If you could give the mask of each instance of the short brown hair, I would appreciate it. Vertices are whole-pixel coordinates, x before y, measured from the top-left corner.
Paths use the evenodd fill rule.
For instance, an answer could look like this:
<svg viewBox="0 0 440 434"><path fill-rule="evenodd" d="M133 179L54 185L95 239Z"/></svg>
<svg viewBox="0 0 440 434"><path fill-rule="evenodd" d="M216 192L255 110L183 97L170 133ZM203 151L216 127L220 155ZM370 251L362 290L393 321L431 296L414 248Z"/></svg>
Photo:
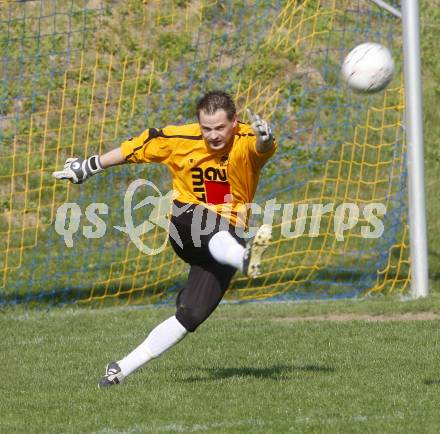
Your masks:
<svg viewBox="0 0 440 434"><path fill-rule="evenodd" d="M226 112L228 120L232 120L236 114L236 108L234 103L230 95L224 91L218 90L214 90L208 92L199 99L197 103L196 110L196 114L198 119L200 119L200 113L202 110L206 113L212 115L218 110L223 110Z"/></svg>

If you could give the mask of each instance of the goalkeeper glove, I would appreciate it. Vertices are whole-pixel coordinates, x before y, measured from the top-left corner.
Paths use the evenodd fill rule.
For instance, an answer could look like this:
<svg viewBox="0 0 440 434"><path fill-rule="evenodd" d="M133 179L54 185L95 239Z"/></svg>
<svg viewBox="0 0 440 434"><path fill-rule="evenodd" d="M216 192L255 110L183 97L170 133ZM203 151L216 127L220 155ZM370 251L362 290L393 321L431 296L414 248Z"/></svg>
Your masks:
<svg viewBox="0 0 440 434"><path fill-rule="evenodd" d="M268 151L272 146L274 139L271 129L268 123L262 119L257 115L253 113L248 109L247 110L248 116L251 122L252 129L257 137L257 146L258 150Z"/></svg>
<svg viewBox="0 0 440 434"><path fill-rule="evenodd" d="M55 171L52 175L57 179L66 179L70 180L73 184L80 184L93 175L103 170L99 160L99 155L94 155L85 160L81 158L68 158L65 163L63 170L59 171Z"/></svg>

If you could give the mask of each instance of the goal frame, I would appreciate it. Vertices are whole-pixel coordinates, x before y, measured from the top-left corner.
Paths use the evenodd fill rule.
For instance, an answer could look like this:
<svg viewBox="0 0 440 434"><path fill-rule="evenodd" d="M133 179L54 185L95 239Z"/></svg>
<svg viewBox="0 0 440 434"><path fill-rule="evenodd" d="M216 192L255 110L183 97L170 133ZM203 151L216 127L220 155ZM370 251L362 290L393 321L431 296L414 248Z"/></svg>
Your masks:
<svg viewBox="0 0 440 434"><path fill-rule="evenodd" d="M426 209L424 171L423 111L421 70L419 0L402 0L400 11L382 0L371 0L375 4L391 13L402 21L404 67L405 105L405 131L407 147L408 201L410 236L411 289L411 298L423 298L428 296L428 270Z"/></svg>

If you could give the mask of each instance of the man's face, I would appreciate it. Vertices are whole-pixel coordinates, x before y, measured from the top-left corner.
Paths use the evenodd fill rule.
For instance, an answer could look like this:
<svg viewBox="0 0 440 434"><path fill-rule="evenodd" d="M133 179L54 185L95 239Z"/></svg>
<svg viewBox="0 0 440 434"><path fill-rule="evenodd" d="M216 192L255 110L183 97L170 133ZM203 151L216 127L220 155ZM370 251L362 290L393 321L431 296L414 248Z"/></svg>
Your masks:
<svg viewBox="0 0 440 434"><path fill-rule="evenodd" d="M228 119L227 114L224 110L220 109L213 114L208 114L201 110L199 116L199 122L201 127L202 135L211 150L215 151L219 151L227 147L232 143L234 136L234 130L237 124L237 120L236 116L231 120Z"/></svg>

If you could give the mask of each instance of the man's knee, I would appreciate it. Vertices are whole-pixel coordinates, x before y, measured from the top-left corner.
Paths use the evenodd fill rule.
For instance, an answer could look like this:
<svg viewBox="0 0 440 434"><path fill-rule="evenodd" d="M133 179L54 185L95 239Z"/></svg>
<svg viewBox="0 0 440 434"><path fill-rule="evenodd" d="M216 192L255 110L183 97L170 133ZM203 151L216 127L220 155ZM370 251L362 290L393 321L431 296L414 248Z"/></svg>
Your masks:
<svg viewBox="0 0 440 434"><path fill-rule="evenodd" d="M190 332L194 332L208 317L209 313L196 309L183 306L178 306L176 313L176 317L179 322Z"/></svg>

